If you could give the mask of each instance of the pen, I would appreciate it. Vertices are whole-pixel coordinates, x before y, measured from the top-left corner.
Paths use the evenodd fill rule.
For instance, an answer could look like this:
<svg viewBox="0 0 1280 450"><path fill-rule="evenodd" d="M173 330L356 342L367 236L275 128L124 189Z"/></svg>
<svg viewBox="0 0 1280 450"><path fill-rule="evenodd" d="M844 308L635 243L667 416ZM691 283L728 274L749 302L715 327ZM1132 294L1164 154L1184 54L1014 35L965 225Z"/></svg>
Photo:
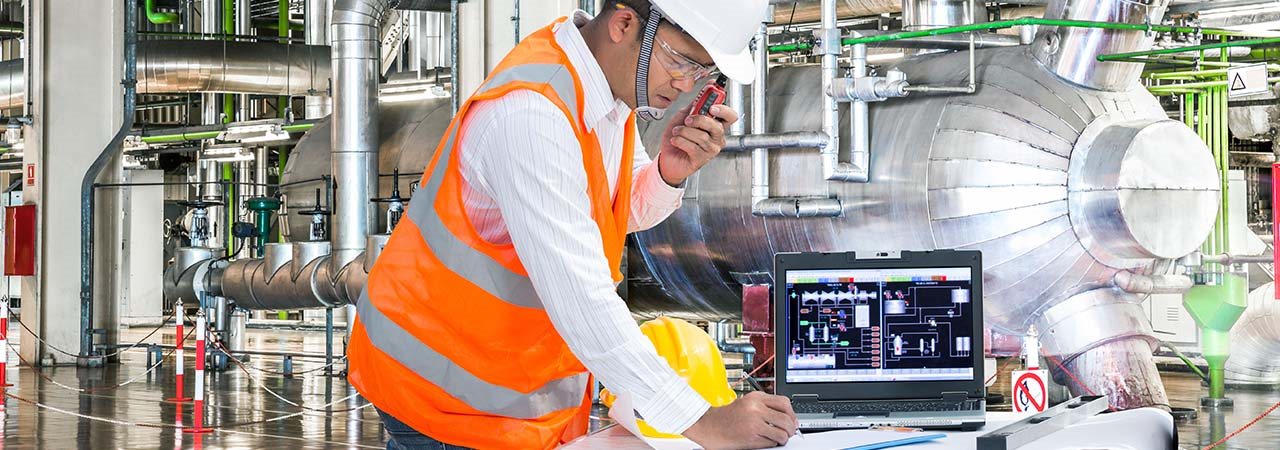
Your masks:
<svg viewBox="0 0 1280 450"><path fill-rule="evenodd" d="M747 382L751 385L752 389L756 391L765 392L763 387L758 380L750 376L746 377ZM797 429L794 437L803 437L801 430Z"/></svg>
<svg viewBox="0 0 1280 450"><path fill-rule="evenodd" d="M898 432L917 432L924 431L920 428L902 427L878 426L874 426L869 428L872 430L894 431Z"/></svg>

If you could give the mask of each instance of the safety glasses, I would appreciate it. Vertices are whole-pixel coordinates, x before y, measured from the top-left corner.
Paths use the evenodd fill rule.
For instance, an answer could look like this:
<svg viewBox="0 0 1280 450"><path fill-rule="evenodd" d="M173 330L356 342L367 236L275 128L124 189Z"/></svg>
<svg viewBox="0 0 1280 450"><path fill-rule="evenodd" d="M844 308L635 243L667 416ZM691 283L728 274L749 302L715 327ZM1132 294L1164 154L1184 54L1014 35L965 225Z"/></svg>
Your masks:
<svg viewBox="0 0 1280 450"><path fill-rule="evenodd" d="M673 79L678 81L689 80L697 81L719 73L714 66L708 67L676 51L660 38L656 38L660 52L655 52L655 57L662 66L666 69ZM616 9L630 9L635 10L635 8L623 2L613 4ZM672 26L676 26L674 23L666 22Z"/></svg>
<svg viewBox="0 0 1280 450"><path fill-rule="evenodd" d="M674 50L659 37L656 41L662 51L655 54L655 58L675 80L688 80L699 81L718 72L714 66L708 67Z"/></svg>

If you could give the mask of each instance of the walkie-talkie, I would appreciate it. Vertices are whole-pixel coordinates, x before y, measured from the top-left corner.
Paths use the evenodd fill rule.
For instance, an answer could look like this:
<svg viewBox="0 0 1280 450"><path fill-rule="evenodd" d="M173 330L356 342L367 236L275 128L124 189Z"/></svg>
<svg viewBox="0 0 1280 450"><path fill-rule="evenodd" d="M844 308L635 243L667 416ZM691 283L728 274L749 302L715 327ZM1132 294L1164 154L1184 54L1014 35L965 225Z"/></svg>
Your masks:
<svg viewBox="0 0 1280 450"><path fill-rule="evenodd" d="M725 87L728 81L727 77L722 74L712 83L708 83L703 89L694 105L692 114L697 115L710 116L710 110L715 105L724 104L727 97Z"/></svg>

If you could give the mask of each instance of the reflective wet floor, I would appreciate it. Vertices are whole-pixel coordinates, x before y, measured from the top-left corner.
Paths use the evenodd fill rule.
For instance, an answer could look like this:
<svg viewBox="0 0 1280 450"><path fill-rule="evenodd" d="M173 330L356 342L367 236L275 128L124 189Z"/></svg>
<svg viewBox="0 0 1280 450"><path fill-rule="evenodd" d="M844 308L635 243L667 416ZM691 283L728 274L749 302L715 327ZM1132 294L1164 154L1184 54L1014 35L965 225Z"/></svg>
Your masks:
<svg viewBox="0 0 1280 450"><path fill-rule="evenodd" d="M323 375L324 359L294 358L292 379L281 376L282 356L252 356L243 370L234 365L226 372L209 372L205 425L213 430L205 434L184 433L181 428L193 425L193 404L169 402L176 390L172 355L154 370L148 370L148 354L144 347L123 352L118 363L102 369L80 369L73 367L42 368L39 372L18 363L16 352L10 352L8 379L14 386L8 389L0 449L67 449L272 448L313 449L384 448L386 436L374 410L358 398L343 378ZM1218 413L1201 410L1198 419L1179 423L1179 442L1183 449L1199 449L1238 428L1280 400L1280 391L1228 391L1236 406ZM251 329L247 334L246 350L324 354L325 338L323 332ZM1236 449L1280 449L1280 413L1266 418L1219 448ZM1204 390L1193 374L1165 373L1164 378L1173 406L1196 406ZM193 354L187 353L185 392L191 396L194 383ZM122 334L122 342L135 342L151 332L152 328L133 328ZM151 343L174 344L173 329L165 329L148 339ZM1009 381L1001 379L996 385L996 392ZM593 420L594 429L605 423ZM17 336L16 327L9 336Z"/></svg>

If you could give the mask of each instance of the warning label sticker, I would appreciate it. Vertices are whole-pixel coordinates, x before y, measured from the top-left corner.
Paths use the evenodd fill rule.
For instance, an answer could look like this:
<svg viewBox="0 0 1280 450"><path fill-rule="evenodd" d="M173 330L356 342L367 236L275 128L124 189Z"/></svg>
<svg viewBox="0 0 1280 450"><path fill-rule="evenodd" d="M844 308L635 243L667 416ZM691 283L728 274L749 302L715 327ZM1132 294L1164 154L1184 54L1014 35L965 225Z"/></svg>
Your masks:
<svg viewBox="0 0 1280 450"><path fill-rule="evenodd" d="M1227 75L1228 97L1232 98L1263 93L1267 92L1269 88L1267 81L1267 68L1265 63L1248 65L1228 68Z"/></svg>
<svg viewBox="0 0 1280 450"><path fill-rule="evenodd" d="M1047 372L1043 370L1030 370L1028 371L1015 371L1012 376L1013 408L1015 412L1041 412L1045 410L1048 402L1047 393Z"/></svg>

